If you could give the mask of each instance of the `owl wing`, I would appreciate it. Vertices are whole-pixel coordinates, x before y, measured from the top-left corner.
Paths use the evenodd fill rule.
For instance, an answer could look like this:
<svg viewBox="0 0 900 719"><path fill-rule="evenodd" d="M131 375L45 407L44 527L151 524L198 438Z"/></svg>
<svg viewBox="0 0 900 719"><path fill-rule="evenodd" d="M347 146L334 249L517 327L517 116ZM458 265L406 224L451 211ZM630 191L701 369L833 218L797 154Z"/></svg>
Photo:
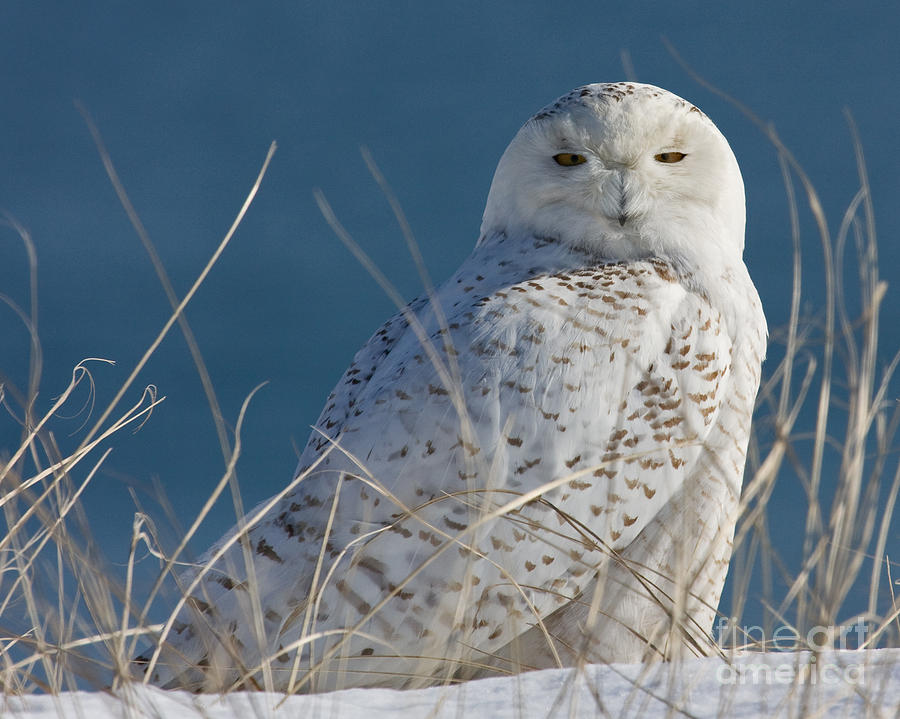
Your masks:
<svg viewBox="0 0 900 719"><path fill-rule="evenodd" d="M228 569L207 576L203 621L213 627L230 626L230 640L199 641L192 621L181 652L214 663L215 656L269 657L292 667L291 649L300 648L305 669L339 657L355 671L376 672L378 656L410 657L394 670L428 674L423 657L447 658L473 647L488 653L580 592L607 551L626 547L666 504L692 470L716 421L730 366L731 340L717 312L700 296L685 289L665 264L651 262L604 265L554 274L533 270L525 282L483 277L479 263L468 262L437 293L444 320L422 299L410 306L444 367L439 372L402 314L391 319L366 343L332 394L299 464L302 473L334 442L335 446L265 520L249 533L264 630L245 619L254 611L239 557L232 557Z"/></svg>
<svg viewBox="0 0 900 719"><path fill-rule="evenodd" d="M396 344L409 330L408 319L416 315L427 303L427 297L419 297L411 302L406 308L392 316L375 332L355 355L351 363L327 398L326 403L315 425L318 431L312 432L294 475L301 475L331 444L330 439L339 435L347 422L363 413L358 404L359 398L366 392L373 377L384 364Z"/></svg>

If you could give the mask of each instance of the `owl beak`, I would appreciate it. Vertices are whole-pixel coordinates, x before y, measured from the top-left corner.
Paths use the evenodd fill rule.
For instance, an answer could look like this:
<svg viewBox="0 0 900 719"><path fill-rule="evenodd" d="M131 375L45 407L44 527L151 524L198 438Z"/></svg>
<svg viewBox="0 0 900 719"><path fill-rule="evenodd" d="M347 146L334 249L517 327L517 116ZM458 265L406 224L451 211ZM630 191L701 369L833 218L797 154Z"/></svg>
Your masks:
<svg viewBox="0 0 900 719"><path fill-rule="evenodd" d="M627 223L633 225L637 215L633 202L638 191L629 184L629 172L625 169L618 169L610 173L601 187L600 204L599 210L606 219L612 223L617 221L620 227L625 227Z"/></svg>

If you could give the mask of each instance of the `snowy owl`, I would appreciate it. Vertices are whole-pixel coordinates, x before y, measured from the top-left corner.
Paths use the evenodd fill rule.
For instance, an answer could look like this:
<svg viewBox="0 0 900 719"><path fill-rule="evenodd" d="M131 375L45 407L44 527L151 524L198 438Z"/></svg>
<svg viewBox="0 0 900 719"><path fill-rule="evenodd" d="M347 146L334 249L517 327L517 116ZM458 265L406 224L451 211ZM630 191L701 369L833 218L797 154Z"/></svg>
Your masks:
<svg viewBox="0 0 900 719"><path fill-rule="evenodd" d="M385 322L359 352L328 398L287 490L260 507L205 555L200 568L181 578L186 602L141 661L149 682L203 691L247 686L302 692L371 684L404 687L586 661L640 661L705 651L731 554L751 419L768 332L759 298L742 259L745 213L742 177L729 144L706 115L690 103L655 86L623 82L580 86L537 113L521 128L498 162L475 248L450 279Z"/></svg>

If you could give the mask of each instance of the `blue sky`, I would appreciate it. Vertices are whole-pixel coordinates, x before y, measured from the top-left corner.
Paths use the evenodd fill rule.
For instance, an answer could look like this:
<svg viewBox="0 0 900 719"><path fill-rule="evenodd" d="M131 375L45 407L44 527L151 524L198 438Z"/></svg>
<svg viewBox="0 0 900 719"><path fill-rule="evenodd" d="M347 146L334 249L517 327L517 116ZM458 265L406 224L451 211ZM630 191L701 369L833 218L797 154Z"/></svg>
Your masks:
<svg viewBox="0 0 900 719"><path fill-rule="evenodd" d="M788 209L776 154L758 129L730 105L693 81L665 49L663 35L706 79L773 124L816 184L834 232L859 183L844 108L853 112L866 154L881 245L881 272L892 285L884 311L885 359L898 346L898 213L896 50L899 10L884 2L627 3L326 2L58 3L5 1L0 19L0 206L29 230L38 250L40 327L45 360L39 410L66 386L73 366L86 356L114 359L117 365L95 369L99 406L111 397L166 320L170 310L148 260L105 175L91 137L72 101L81 100L99 126L122 180L180 293L184 293L228 228L273 139L280 145L258 198L231 245L187 311L227 417L232 424L247 393L264 381L247 414L239 476L248 507L283 487L328 392L361 344L392 311L392 304L332 234L316 208L311 190L321 187L352 234L410 300L422 288L386 202L365 168L358 147L367 145L404 206L433 278L447 277L474 245L495 163L518 127L538 108L581 83L624 79L623 51L630 59L636 79L665 87L699 105L728 137L743 169L748 199L747 260L773 328L787 319L791 275ZM137 434L123 433L85 498L98 540L114 562L124 561L134 508L127 489L134 486L143 502L155 479L164 487L181 522L189 523L223 470L214 427L185 343L175 330L142 373L138 385L155 384L167 399ZM0 370L20 384L26 378L28 335L10 311L0 305ZM26 255L13 232L0 227L0 292L26 304ZM804 248L809 257L809 308L816 310L818 239L807 211L802 216ZM230 526L234 516L224 504L199 535L198 552ZM80 419L58 419L53 428L63 447L78 442ZM0 418L0 448L13 448L19 430Z"/></svg>

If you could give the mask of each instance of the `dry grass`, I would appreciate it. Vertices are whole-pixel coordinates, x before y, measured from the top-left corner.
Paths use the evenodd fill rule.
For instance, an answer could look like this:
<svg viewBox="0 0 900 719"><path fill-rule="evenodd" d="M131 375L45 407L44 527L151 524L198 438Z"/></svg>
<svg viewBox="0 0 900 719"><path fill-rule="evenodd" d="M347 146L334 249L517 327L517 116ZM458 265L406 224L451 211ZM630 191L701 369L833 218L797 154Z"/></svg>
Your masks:
<svg viewBox="0 0 900 719"><path fill-rule="evenodd" d="M31 333L29 386L20 390L4 379L2 404L22 427L22 442L1 457L0 498L5 525L0 547L0 684L6 693L59 692L85 686L99 687L131 680L136 672L132 660L138 647L151 643L149 662L159 661L159 647L209 567L184 575L181 570L188 543L229 486L238 516L245 516L233 472L240 450L241 411L233 445L183 310L223 250L257 191L274 147L229 233L185 297L178 300L90 119L86 117L112 182L150 256L171 303L172 315L110 404L101 411L75 451L63 457L52 436L54 417L91 378L90 359L76 366L70 386L43 416L33 415L41 374L41 355L36 316L37 261L34 246L24 229L8 220L29 251L32 292L28 311L3 298ZM895 503L900 486L895 440L900 414L890 388L899 354L884 362L879 359L879 310L887 289L879 277L874 216L860 143L853 133L859 168L859 189L834 235L811 181L771 129L759 122L778 153L791 213L794 251L793 296L787 325L773 334L756 416L730 580L732 602L727 617L738 628L762 615L764 637L772 638L775 626L790 626L801 641L816 627L839 636L840 627L866 622L866 646L900 646L900 600L894 595L899 570L889 556L891 538L898 536ZM80 496L100 468L119 430L145 420L160 400L151 386L139 393L133 386L135 377L176 322L188 341L219 432L226 471L176 548L163 553L150 518L136 512L125 576L111 577L80 505ZM806 500L799 566L787 557L772 524L778 514L770 504L784 484L802 485ZM825 308L811 316L804 315L802 213L808 211L816 225L824 266ZM473 487L455 501L471 502L480 523L512 513L548 489L526 495L483 498L484 492ZM156 553L160 569L148 594L135 596L135 559L143 546ZM368 167L393 207L431 295L431 285L399 204L368 155ZM404 302L342 229L322 196L319 204L335 229L402 308ZM273 687L273 656L254 667L247 667L234 686ZM149 623L164 588L178 585L179 598L162 623ZM244 520L246 531L302 479L302 475ZM442 541L429 563L451 547L470 546L467 534L439 533ZM309 610L294 649L320 640ZM445 387L459 386L453 363L444 366L433 347L430 358L446 377ZM293 665L292 690L316 688L315 678ZM359 464L359 479L389 497L386 489ZM758 636L736 634L737 645L767 648ZM684 602L683 585L668 596L676 616ZM424 682L454 678L458 665L442 674L425 671ZM321 561L312 586L332 581ZM262 644L261 605L256 597L253 618ZM217 549L213 559L239 543L239 533ZM249 586L255 586L252 560L244 543ZM460 666L478 670L479 659L456 657ZM846 285L851 276L858 285L858 298L848 296ZM119 405L132 394L140 397L124 411ZM514 656L501 671L521 669ZM582 542L590 528L572 527ZM864 587L864 606L859 606L858 588ZM716 648L708 643L697 652L709 653ZM327 651L340 654L341 642ZM455 397L463 417L463 398Z"/></svg>

